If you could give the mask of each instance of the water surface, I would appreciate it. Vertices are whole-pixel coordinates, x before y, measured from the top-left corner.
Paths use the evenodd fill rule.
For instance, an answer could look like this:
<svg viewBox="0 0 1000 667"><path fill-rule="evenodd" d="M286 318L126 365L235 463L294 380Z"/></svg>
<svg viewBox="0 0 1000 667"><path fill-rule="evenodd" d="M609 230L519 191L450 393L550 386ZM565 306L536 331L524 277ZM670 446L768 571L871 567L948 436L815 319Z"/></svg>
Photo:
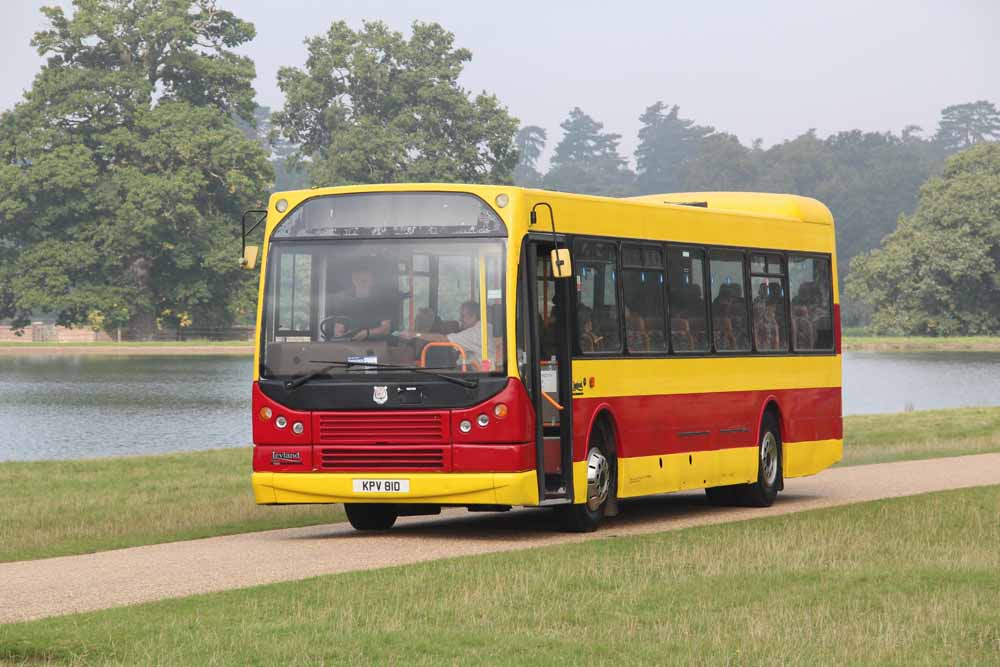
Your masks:
<svg viewBox="0 0 1000 667"><path fill-rule="evenodd" d="M252 365L251 357L165 356L36 356L0 357L0 460L70 459L171 452L241 446L250 443L250 389ZM1000 405L1000 353L943 352L927 353L852 352L844 354L844 414L900 412L907 408L924 409Z"/></svg>

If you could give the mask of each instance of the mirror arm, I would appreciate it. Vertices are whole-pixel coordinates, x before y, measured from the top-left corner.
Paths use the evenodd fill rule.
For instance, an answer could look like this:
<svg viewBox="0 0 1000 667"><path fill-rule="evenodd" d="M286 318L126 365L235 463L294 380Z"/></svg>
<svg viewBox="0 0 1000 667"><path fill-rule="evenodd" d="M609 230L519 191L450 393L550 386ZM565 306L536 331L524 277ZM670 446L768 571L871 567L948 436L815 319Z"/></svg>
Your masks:
<svg viewBox="0 0 1000 667"><path fill-rule="evenodd" d="M534 225L537 224L537 208L543 206L547 208L550 214L551 231L556 255L558 258L560 249L554 219L554 210L548 202L538 202L533 205L530 211L530 225Z"/></svg>
<svg viewBox="0 0 1000 667"><path fill-rule="evenodd" d="M246 239L248 234L253 232L267 218L267 210L259 209L251 209L244 212L241 218L241 227L242 231L241 238L241 257L245 256L246 246ZM248 231L247 226L247 217L255 214L261 214Z"/></svg>

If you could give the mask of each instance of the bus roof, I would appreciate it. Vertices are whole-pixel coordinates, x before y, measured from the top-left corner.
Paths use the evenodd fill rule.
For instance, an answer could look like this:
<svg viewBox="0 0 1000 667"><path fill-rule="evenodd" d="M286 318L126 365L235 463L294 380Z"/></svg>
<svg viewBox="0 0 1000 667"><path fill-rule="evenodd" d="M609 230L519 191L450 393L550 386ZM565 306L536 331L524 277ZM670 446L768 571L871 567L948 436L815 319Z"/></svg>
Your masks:
<svg viewBox="0 0 1000 667"><path fill-rule="evenodd" d="M786 194L746 192L688 192L647 195L627 198L628 200L671 205L703 206L710 209L797 219L806 222L822 224L833 224L833 217L827 206L815 199L796 195Z"/></svg>

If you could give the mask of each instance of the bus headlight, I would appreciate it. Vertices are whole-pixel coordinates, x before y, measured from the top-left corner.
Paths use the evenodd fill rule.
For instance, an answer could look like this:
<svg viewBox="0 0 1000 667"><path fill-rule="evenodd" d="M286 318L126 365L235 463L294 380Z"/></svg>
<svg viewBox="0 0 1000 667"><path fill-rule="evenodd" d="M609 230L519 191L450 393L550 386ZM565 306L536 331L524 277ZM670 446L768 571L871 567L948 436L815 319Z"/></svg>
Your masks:
<svg viewBox="0 0 1000 667"><path fill-rule="evenodd" d="M472 429L472 423L468 420L462 420L459 425L459 430L463 433L469 433Z"/></svg>
<svg viewBox="0 0 1000 667"><path fill-rule="evenodd" d="M477 419L477 422L480 427L484 427L488 426L489 422L489 417L485 414L480 414Z"/></svg>
<svg viewBox="0 0 1000 667"><path fill-rule="evenodd" d="M302 422L295 422L292 427L293 434L301 435L304 431L304 426Z"/></svg>
<svg viewBox="0 0 1000 667"><path fill-rule="evenodd" d="M279 416L275 421L275 426L280 429L286 428L287 424L287 419L283 416Z"/></svg>

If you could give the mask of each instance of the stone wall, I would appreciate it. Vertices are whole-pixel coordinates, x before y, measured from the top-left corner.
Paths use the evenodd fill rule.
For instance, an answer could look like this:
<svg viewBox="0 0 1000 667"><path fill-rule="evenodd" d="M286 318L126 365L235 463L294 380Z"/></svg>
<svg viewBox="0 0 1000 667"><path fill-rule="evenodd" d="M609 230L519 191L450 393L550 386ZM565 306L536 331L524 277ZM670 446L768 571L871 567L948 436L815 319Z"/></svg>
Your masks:
<svg viewBox="0 0 1000 667"><path fill-rule="evenodd" d="M99 342L112 340L105 332L96 332L88 328L69 328L53 324L41 322L35 322L23 329L20 336L16 335L14 331L9 325L0 324L0 343L54 342L58 343Z"/></svg>

